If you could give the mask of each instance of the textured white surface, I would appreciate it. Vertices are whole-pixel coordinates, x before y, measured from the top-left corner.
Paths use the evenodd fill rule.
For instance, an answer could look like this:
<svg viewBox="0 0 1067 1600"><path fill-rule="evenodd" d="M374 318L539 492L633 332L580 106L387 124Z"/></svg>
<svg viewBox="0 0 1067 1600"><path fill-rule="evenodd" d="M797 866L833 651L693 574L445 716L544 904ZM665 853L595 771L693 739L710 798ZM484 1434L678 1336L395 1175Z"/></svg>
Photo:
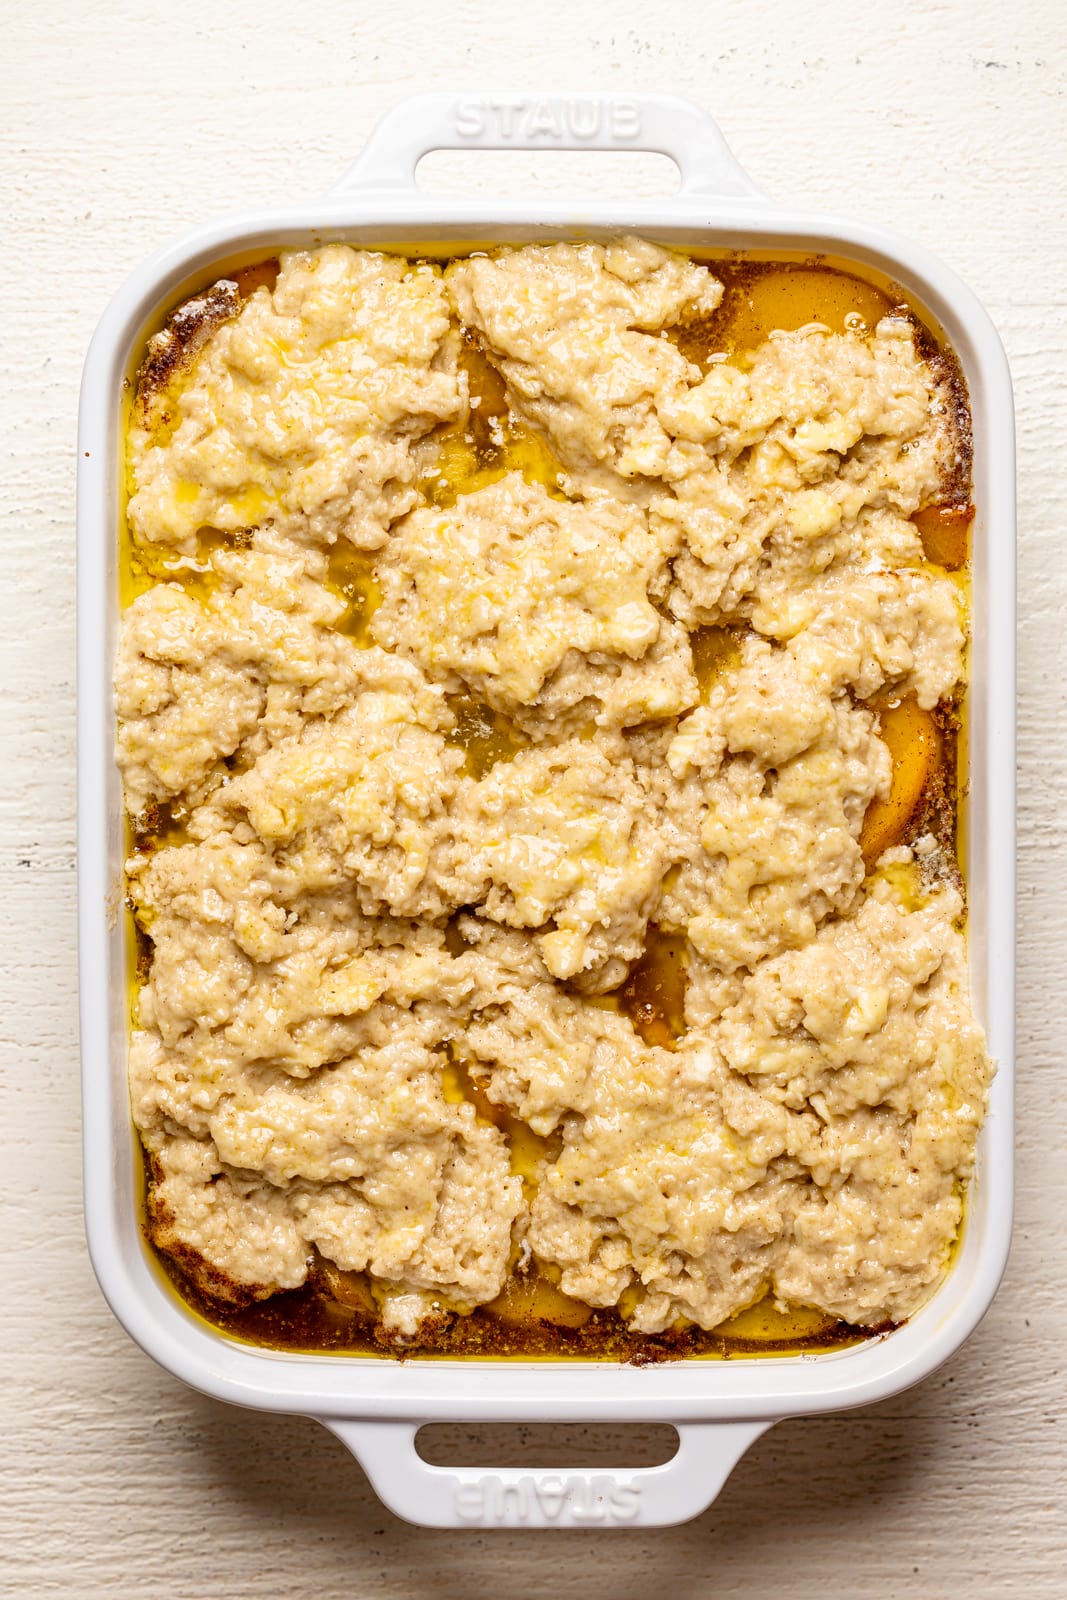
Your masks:
<svg viewBox="0 0 1067 1600"><path fill-rule="evenodd" d="M1067 567L1058 547L1067 488L1064 294L1067 64L1059 0L897 0L776 0L775 4L558 0L440 5L399 0L380 10L341 0L283 7L274 0L231 0L225 9L123 0L104 10L63 1L31 9L6 0L0 68L0 352L0 505L6 554L0 634L2 788L0 792L0 1093L4 1363L0 1595L106 1597L450 1596L505 1590L518 1595L789 1595L1063 1596L1067 1442L1061 1406L1065 1092L1057 1047L1067 1025L1063 927ZM1021 657L1020 1176L1015 1250L999 1301L968 1347L923 1387L874 1409L772 1429L739 1466L713 1510L685 1528L638 1534L440 1534L408 1529L382 1510L343 1447L313 1423L241 1413L198 1397L155 1369L125 1338L96 1291L81 1239L73 900L73 491L76 390L81 357L100 310L126 272L168 235L227 209L320 191L335 180L380 111L410 89L530 84L669 88L707 105L754 178L771 194L881 220L934 249L969 280L999 323L1013 365L1020 419ZM580 1447L553 1440L553 1458L648 1460L652 1430L612 1430ZM552 176L535 158L466 157L435 170L509 185ZM585 182L654 182L659 165L576 161ZM518 1429L504 1457L522 1459Z"/></svg>

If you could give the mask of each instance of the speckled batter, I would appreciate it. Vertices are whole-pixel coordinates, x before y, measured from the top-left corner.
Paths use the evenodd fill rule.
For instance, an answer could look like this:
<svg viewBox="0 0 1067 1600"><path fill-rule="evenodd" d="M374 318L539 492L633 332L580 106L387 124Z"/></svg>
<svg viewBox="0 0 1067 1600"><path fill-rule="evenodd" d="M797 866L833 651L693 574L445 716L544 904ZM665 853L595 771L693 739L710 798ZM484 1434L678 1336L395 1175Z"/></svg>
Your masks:
<svg viewBox="0 0 1067 1600"><path fill-rule="evenodd" d="M425 1319L492 1302L513 1270L538 1265L568 1297L619 1310L637 1331L717 1325L767 1292L868 1327L910 1315L945 1270L992 1071L968 998L961 899L930 840L864 862L863 816L894 782L880 717L903 697L928 710L951 699L962 682L966 616L959 584L926 561L912 514L935 501L962 448L944 377L922 354L903 315L840 334L810 324L700 369L683 355L671 330L716 311L723 289L709 268L636 239L528 247L433 266L336 245L283 255L277 282L243 298L225 284L182 351L180 321L153 346L170 364L165 385L141 388L128 438L131 535L160 578L126 609L116 665L118 752L129 810L150 838L128 861L128 895L151 948L129 1055L134 1117L153 1163L152 1234L209 1293L241 1301L301 1285L316 1260L368 1275L387 1334L412 1340ZM462 342L473 339L504 380L512 427L535 446L443 495L443 463L474 412ZM684 940L688 964L685 1028L671 1044L646 1042L616 998L653 927ZM337 561L360 557L368 626L351 630ZM529 468L542 446L558 473Z"/></svg>

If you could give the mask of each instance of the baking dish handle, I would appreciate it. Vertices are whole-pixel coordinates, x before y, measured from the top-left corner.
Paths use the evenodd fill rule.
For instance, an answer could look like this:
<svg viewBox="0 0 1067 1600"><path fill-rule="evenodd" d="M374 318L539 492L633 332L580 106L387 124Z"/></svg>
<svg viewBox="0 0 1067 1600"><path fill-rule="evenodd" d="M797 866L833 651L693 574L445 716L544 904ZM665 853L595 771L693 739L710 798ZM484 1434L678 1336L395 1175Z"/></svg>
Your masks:
<svg viewBox="0 0 1067 1600"><path fill-rule="evenodd" d="M680 194L766 201L734 158L714 120L694 103L672 95L596 93L564 95L538 92L490 95L431 92L411 96L390 109L375 126L362 152L333 191L335 195L363 189L409 192L416 188L415 171L420 159L432 151L468 149L636 151L660 153L673 160L681 175Z"/></svg>
<svg viewBox="0 0 1067 1600"><path fill-rule="evenodd" d="M415 1448L420 1422L378 1421L320 1418L356 1455L382 1502L398 1516L416 1525L441 1528L549 1527L588 1528L673 1525L695 1517L715 1500L738 1459L772 1423L768 1420L676 1424L680 1444L675 1455L663 1465L630 1470L513 1468L485 1470L436 1466L423 1460Z"/></svg>

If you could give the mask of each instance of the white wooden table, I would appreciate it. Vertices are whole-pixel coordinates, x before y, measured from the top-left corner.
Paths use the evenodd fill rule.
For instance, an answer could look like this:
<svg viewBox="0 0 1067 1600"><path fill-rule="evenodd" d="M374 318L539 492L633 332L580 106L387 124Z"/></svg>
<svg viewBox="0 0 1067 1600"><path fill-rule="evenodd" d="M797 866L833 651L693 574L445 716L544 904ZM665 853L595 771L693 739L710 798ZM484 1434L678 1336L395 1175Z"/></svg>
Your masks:
<svg viewBox="0 0 1067 1600"><path fill-rule="evenodd" d="M1064 771L1067 764L1067 335L1067 61L1059 0L776 0L770 4L574 0L280 4L273 0L21 4L3 0L0 15L0 498L3 531L0 807L0 1093L4 1364L0 1593L12 1596L312 1597L643 1596L938 1596L1067 1595L1063 1373L1067 1093L1060 1041L1067 1028ZM128 270L167 236L221 211L326 189L382 110L412 88L519 86L670 88L711 108L743 163L770 193L884 221L930 246L972 282L1000 326L1013 365L1020 417L1021 647L1020 1185L1015 1250L1001 1297L968 1348L920 1389L862 1413L777 1427L751 1450L713 1509L688 1527L657 1532L440 1534L408 1529L381 1508L345 1450L314 1423L240 1413L200 1398L154 1368L126 1339L96 1291L81 1236L74 944L73 496L76 393L83 350L105 302ZM548 165L515 158L522 178L482 165L485 182L552 181ZM613 1430L597 1446L635 1463L652 1441Z"/></svg>

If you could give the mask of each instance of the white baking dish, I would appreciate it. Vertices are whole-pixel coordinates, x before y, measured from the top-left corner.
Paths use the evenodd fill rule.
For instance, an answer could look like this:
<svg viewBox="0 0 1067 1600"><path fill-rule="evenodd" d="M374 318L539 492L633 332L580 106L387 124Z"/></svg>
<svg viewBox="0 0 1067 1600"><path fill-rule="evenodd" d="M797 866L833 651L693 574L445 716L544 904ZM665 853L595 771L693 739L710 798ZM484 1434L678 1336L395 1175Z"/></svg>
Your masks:
<svg viewBox="0 0 1067 1600"><path fill-rule="evenodd" d="M714 124L692 104L661 96L430 95L409 100L384 117L358 161L328 198L201 227L154 257L125 283L103 318L86 360L81 404L78 495L80 948L86 1218L91 1255L103 1292L130 1335L165 1368L212 1396L246 1406L318 1417L355 1451L383 1500L402 1517L432 1526L665 1524L692 1517L712 1501L738 1457L775 1419L878 1401L925 1377L967 1338L989 1305L1006 1262L1012 1205L1014 837L1014 452L1010 379L1002 349L986 313L963 284L925 252L868 226L786 209L766 199L735 164ZM152 1263L139 1229L137 1157L126 1088L126 935L116 909L121 892L123 829L119 778L114 763L111 675L117 628L122 384L148 330L221 259L338 238L359 244L605 237L624 230L685 247L825 252L901 282L942 328L959 356L970 390L974 427L974 638L969 702L967 868L971 899L970 950L974 1000L999 1066L969 1202L965 1236L952 1271L931 1301L908 1324L879 1340L826 1355L695 1360L642 1368L616 1363L414 1360L298 1355L245 1347L187 1313ZM488 201L431 197L414 186L415 165L431 149L470 148L657 150L675 159L683 180L676 196L652 201L529 199ZM437 1421L667 1421L680 1431L680 1451L667 1465L634 1471L446 1470L422 1462L413 1445L420 1424Z"/></svg>

